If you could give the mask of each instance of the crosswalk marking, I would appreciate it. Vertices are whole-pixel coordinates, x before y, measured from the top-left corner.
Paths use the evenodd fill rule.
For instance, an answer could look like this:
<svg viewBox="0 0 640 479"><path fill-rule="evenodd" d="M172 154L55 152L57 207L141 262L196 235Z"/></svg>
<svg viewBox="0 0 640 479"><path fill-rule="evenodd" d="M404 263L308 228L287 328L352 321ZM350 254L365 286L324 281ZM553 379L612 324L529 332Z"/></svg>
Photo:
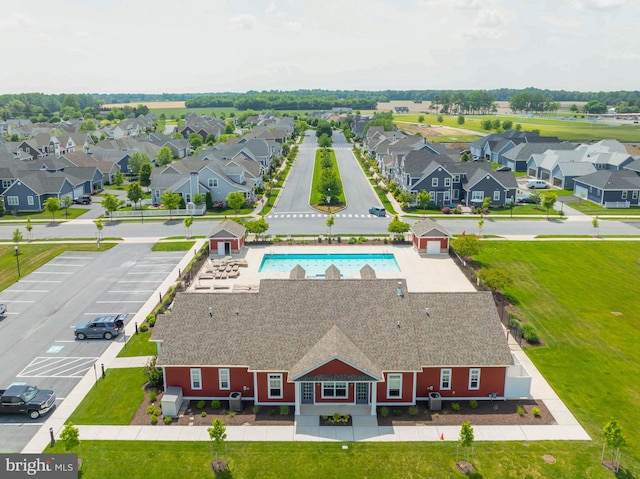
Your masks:
<svg viewBox="0 0 640 479"><path fill-rule="evenodd" d="M327 214L305 213L286 213L282 214L270 214L265 217L268 219L273 219L296 218L326 218L330 215ZM337 213L332 215L336 218L378 218L380 217L369 214L355 214Z"/></svg>

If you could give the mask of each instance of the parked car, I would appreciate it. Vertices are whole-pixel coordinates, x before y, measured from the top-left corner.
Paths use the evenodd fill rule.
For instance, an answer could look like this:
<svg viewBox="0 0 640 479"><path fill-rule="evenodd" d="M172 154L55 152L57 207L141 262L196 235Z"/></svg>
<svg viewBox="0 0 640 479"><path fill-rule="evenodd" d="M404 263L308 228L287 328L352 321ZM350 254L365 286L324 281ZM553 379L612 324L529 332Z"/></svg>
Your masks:
<svg viewBox="0 0 640 479"><path fill-rule="evenodd" d="M376 216L382 217L386 217L386 211L384 207L376 206L372 206L374 207L369 208L369 213Z"/></svg>
<svg viewBox="0 0 640 479"><path fill-rule="evenodd" d="M0 390L0 413L22 413L26 414L32 419L36 419L47 412L54 407L56 398L53 390L40 390L36 387L27 385L24 383L13 383L5 390Z"/></svg>
<svg viewBox="0 0 640 479"><path fill-rule="evenodd" d="M5 316L7 311L7 308L5 304L0 303L0 316Z"/></svg>
<svg viewBox="0 0 640 479"><path fill-rule="evenodd" d="M521 197L517 197L516 199L516 203L519 204L535 204L536 202L536 200L530 196L523 196Z"/></svg>
<svg viewBox="0 0 640 479"><path fill-rule="evenodd" d="M86 205L91 204L92 200L91 195L85 194L81 196L73 199L73 203L76 204L81 204Z"/></svg>
<svg viewBox="0 0 640 479"><path fill-rule="evenodd" d="M77 324L74 333L76 338L79 340L83 340L89 338L98 338L111 339L119 335L124 328L124 321L127 317L127 313L122 313L122 314L97 317L90 321Z"/></svg>
<svg viewBox="0 0 640 479"><path fill-rule="evenodd" d="M529 180L527 183L527 187L531 189L546 189L548 185L546 181L540 180Z"/></svg>
<svg viewBox="0 0 640 479"><path fill-rule="evenodd" d="M496 169L496 171L511 171L511 168L507 166L503 166L501 167Z"/></svg>

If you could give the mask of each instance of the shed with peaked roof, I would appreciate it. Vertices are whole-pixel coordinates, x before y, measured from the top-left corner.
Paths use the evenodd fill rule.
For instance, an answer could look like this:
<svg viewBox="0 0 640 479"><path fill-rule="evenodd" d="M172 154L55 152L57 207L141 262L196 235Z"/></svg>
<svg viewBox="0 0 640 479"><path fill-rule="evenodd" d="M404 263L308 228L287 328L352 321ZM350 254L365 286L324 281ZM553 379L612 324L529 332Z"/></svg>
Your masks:
<svg viewBox="0 0 640 479"><path fill-rule="evenodd" d="M413 242L414 246L419 253L436 254L447 253L449 248L449 242L451 235L449 231L443 226L428 218L414 224L411 229L413 234Z"/></svg>
<svg viewBox="0 0 640 479"><path fill-rule="evenodd" d="M224 256L232 254L238 254L244 247L246 228L242 225L229 219L217 224L211 231L208 236L210 252L211 256Z"/></svg>

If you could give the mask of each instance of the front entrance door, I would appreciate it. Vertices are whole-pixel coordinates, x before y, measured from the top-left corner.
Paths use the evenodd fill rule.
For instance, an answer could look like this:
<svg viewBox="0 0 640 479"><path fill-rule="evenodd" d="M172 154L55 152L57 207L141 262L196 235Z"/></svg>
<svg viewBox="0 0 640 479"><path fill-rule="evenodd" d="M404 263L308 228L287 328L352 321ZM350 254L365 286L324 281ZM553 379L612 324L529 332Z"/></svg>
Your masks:
<svg viewBox="0 0 640 479"><path fill-rule="evenodd" d="M314 383L310 382L302 382L302 393L301 404L314 404Z"/></svg>
<svg viewBox="0 0 640 479"><path fill-rule="evenodd" d="M439 190L436 194L435 203L439 206L443 206L444 202L444 192L440 191Z"/></svg>
<svg viewBox="0 0 640 479"><path fill-rule="evenodd" d="M356 383L356 404L369 404L369 383Z"/></svg>

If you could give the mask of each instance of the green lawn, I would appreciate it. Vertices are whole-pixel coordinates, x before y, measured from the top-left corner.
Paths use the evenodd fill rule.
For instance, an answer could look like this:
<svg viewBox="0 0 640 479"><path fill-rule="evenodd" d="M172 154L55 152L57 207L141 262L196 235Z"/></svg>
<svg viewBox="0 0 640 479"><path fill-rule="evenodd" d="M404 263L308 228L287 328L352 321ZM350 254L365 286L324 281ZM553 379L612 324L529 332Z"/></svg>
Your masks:
<svg viewBox="0 0 640 479"><path fill-rule="evenodd" d="M60 254L66 251L85 251L94 252L105 251L115 246L115 243L101 243L99 251L94 241L90 243L63 243L39 244L19 243L19 263L21 275L23 277L39 268ZM15 244L0 243L0 275L0 291L5 289L15 282L18 278L18 266L15 254Z"/></svg>
<svg viewBox="0 0 640 479"><path fill-rule="evenodd" d="M466 477L511 479L536 478L572 479L579 478L609 478L614 477L599 464L600 448L591 443L536 442L532 443L476 443L474 456L475 474L467 477L456 469L456 442L451 438L441 443L347 443L348 449L341 449L344 443L338 442L226 442L220 455L229 462L230 473L214 476L209 466L213 456L209 442L81 441L82 479L118 479L124 477L131 479L155 477L182 477L192 479L219 477L224 478L296 479L301 478L326 479L462 478ZM65 452L62 442L58 441L53 448L48 447L45 452ZM543 454L553 454L558 461L554 464L546 464L542 458Z"/></svg>
<svg viewBox="0 0 640 479"><path fill-rule="evenodd" d="M590 201L583 200L585 201L574 201L566 204L570 207L587 215L593 216L600 215L630 216L636 215L640 215L640 207L622 208L606 208Z"/></svg>
<svg viewBox="0 0 640 479"><path fill-rule="evenodd" d="M143 372L143 368L123 368L121 369L106 369L106 379L99 379L69 418L73 424L123 425L130 423L144 398L143 385L147 382ZM101 373L99 364L96 368L98 379Z"/></svg>
<svg viewBox="0 0 640 479"><path fill-rule="evenodd" d="M74 219L80 216L88 211L88 208L76 207L69 207L65 215L65 210L61 209L52 214L46 211L40 212L30 213L22 212L18 213L14 216L8 213L1 217L0 218L2 220L23 220L25 223L28 217L33 221L38 220L38 222L45 220L52 222L57 222Z"/></svg>
<svg viewBox="0 0 640 479"><path fill-rule="evenodd" d="M638 326L638 304L637 286L640 282L640 271L638 261L640 242L564 242L486 242L477 259L481 264L504 268L511 272L515 282L504 292L518 300L518 306L528 320L535 325L546 346L526 350L529 355L543 374L591 436L600 440L600 430L611 417L616 417L623 428L628 444L622 455L623 463L637 476L640 472L640 409L636 408L640 390L640 383L637 379L640 362L640 330Z"/></svg>
<svg viewBox="0 0 640 479"><path fill-rule="evenodd" d="M124 347L117 356L119 357L151 356L158 354L157 353L157 346L155 342L150 342L149 340L151 336L151 331L139 332L139 334L135 334L130 337Z"/></svg>
<svg viewBox="0 0 640 479"><path fill-rule="evenodd" d="M311 190L310 203L312 205L325 204L325 199L321 193L317 190L319 186L322 172L321 159L322 148L316 151L314 171ZM343 190L339 169L338 168L334 150L328 149L331 160L333 164L333 168L336 174L337 178L342 190ZM331 205L346 205L346 199L345 201L344 191L342 191L338 198L332 197L331 200Z"/></svg>
<svg viewBox="0 0 640 479"><path fill-rule="evenodd" d="M158 242L153 245L152 251L187 251L191 249L194 245L196 241L166 241L162 242Z"/></svg>

